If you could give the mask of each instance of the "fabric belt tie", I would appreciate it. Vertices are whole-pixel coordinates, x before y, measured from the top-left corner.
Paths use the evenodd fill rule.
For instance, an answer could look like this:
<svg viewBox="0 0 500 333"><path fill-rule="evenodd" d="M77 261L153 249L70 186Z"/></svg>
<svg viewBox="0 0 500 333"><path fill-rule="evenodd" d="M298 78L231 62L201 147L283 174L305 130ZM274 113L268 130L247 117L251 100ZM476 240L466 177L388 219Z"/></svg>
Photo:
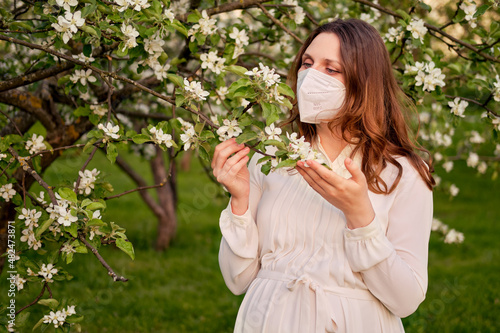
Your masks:
<svg viewBox="0 0 500 333"><path fill-rule="evenodd" d="M337 326L333 311L326 295L326 293L330 293L342 297L359 299L364 300L375 301L376 299L368 290L354 289L342 287L336 287L325 289L311 278L308 274L303 274L298 277L291 276L280 272L268 270L260 270L256 278L276 280L281 281L286 283L286 286L289 291L294 291L298 285L303 285L315 293L316 315L316 327L315 332L318 333L325 333L323 332L333 333L337 331Z"/></svg>

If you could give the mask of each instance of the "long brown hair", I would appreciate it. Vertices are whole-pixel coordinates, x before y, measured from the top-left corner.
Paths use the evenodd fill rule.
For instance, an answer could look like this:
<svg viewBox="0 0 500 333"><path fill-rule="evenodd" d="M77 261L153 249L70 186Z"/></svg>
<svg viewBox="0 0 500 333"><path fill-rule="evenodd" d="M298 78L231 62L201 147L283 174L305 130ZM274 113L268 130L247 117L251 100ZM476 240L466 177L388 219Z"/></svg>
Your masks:
<svg viewBox="0 0 500 333"><path fill-rule="evenodd" d="M337 116L329 122L329 128L333 129L339 126L344 140L355 145L351 158L359 151L362 155L361 169L365 175L370 190L376 193L391 193L397 186L402 176L403 168L395 157L406 156L430 189L436 184L432 176L433 170L429 152L410 139L410 131L404 114L415 106L399 87L394 76L390 58L382 38L372 26L362 20L354 19L343 20L338 19L315 29L302 46L298 53L288 76L290 85L296 91L297 74L302 64L302 56L315 37L322 33L334 33L339 37L346 91L345 102ZM309 141L316 137L316 125L300 122L296 99L291 114L285 124L297 124L300 133ZM388 163L395 165L399 171L396 179L390 188L379 175ZM427 164L415 151L418 150L428 155ZM346 132L351 136L354 140L346 137Z"/></svg>

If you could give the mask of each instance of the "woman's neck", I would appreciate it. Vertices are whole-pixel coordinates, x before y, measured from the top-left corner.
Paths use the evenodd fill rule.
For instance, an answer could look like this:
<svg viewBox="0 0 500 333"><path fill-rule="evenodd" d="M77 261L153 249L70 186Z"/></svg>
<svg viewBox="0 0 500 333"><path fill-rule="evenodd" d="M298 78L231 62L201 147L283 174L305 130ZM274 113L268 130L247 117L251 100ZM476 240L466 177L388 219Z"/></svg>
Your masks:
<svg viewBox="0 0 500 333"><path fill-rule="evenodd" d="M321 141L321 145L331 161L334 161L346 146L347 142L343 139L339 129L337 127L332 130L328 127L328 123L321 123L316 125L316 131Z"/></svg>

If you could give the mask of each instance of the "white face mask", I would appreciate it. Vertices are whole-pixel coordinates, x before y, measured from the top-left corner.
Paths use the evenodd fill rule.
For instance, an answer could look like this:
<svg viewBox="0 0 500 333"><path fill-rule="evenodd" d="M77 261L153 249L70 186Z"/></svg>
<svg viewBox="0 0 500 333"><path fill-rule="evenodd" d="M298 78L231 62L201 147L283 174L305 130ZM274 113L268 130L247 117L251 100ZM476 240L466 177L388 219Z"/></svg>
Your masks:
<svg viewBox="0 0 500 333"><path fill-rule="evenodd" d="M318 124L322 122L327 122L333 119L343 104L345 97L345 87L342 82L328 75L314 69L310 68L298 73L297 86L297 94L298 106L300 117L300 121L304 123Z"/></svg>

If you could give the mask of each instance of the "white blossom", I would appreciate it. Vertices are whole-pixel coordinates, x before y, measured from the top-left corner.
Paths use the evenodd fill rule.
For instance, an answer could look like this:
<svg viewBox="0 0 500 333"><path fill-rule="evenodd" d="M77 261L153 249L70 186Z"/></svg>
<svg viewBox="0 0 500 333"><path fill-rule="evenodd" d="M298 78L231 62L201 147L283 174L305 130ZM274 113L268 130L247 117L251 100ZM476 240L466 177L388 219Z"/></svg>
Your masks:
<svg viewBox="0 0 500 333"><path fill-rule="evenodd" d="M450 193L453 197L458 195L459 191L459 188L454 184L452 184L449 189Z"/></svg>
<svg viewBox="0 0 500 333"><path fill-rule="evenodd" d="M259 63L259 68L256 67L251 70L253 71L248 71L244 74L250 76L254 76L255 78L260 79L266 84L266 88L271 86L279 83L281 79L279 75L280 74L276 74L274 69L275 68L271 69L267 66L266 66L261 63Z"/></svg>
<svg viewBox="0 0 500 333"><path fill-rule="evenodd" d="M119 130L119 125L112 126L114 125L110 122L108 122L105 127L102 123L99 123L97 127L104 132L104 135L108 138L118 139L120 136L121 135L117 134Z"/></svg>
<svg viewBox="0 0 500 333"><path fill-rule="evenodd" d="M80 181L78 188L79 195L80 194L82 194L89 195L94 188L97 177L100 173L95 167L93 170L90 170L86 169L82 172L83 171L79 171ZM76 182L74 182L73 186L76 186Z"/></svg>
<svg viewBox="0 0 500 333"><path fill-rule="evenodd" d="M34 227L38 227L38 221L42 214L42 212L35 209L30 209L22 208L22 213L18 217L20 220L24 220L25 224L29 229L33 229Z"/></svg>
<svg viewBox="0 0 500 333"><path fill-rule="evenodd" d="M57 5L64 8L64 10L69 12L72 9L69 7L74 7L78 5L78 0L56 0Z"/></svg>
<svg viewBox="0 0 500 333"><path fill-rule="evenodd" d="M150 38L144 39L144 49L150 54L159 56L164 50L163 51L163 46L166 42L160 37L158 33L156 33Z"/></svg>
<svg viewBox="0 0 500 333"><path fill-rule="evenodd" d="M423 44L423 39L428 30L424 25L426 23L421 19L412 19L407 27L407 30L411 32L411 34L414 39L419 39Z"/></svg>
<svg viewBox="0 0 500 333"><path fill-rule="evenodd" d="M445 82L443 81L446 76L442 73L440 68L435 68L435 63L431 61L428 63L424 63L416 62L415 66L406 65L405 74L412 74L417 72L415 79L416 81L415 86L423 86L422 89L424 91L428 91L430 92L435 90L436 86L445 87Z"/></svg>
<svg viewBox="0 0 500 333"><path fill-rule="evenodd" d="M167 78L168 71L170 68L170 64L160 65L158 62L153 69L156 76L159 81L161 81Z"/></svg>
<svg viewBox="0 0 500 333"><path fill-rule="evenodd" d="M245 29L240 30L236 27L233 27L233 28L232 32L228 35L230 38L235 40L235 44L241 46L247 46L249 43L249 38Z"/></svg>
<svg viewBox="0 0 500 333"><path fill-rule="evenodd" d="M274 123L273 123L269 126L265 127L265 132L267 135L267 139L271 140L271 139L275 140L282 141L280 137L278 136L282 133L282 129L278 127L275 127Z"/></svg>
<svg viewBox="0 0 500 333"><path fill-rule="evenodd" d="M194 35L199 32L200 33L206 36L207 35L213 34L217 32L216 20L211 18L207 15L206 10L202 10L202 16L198 22L197 24L193 25L193 26L188 32L188 36L191 36L191 41L192 41L196 40Z"/></svg>
<svg viewBox="0 0 500 333"><path fill-rule="evenodd" d="M2 185L0 188L0 196L7 202L9 202L17 192L12 188L12 183L7 183L9 184Z"/></svg>
<svg viewBox="0 0 500 333"><path fill-rule="evenodd" d="M132 9L133 9L136 11L140 11L143 9L149 8L151 6L148 2L148 0L128 0L129 3Z"/></svg>
<svg viewBox="0 0 500 333"><path fill-rule="evenodd" d="M156 127L152 127L149 131L152 135L152 137L153 141L157 144L163 144L168 148L172 147L173 145L172 135L164 133L163 132L162 128L158 129Z"/></svg>
<svg viewBox="0 0 500 333"><path fill-rule="evenodd" d="M118 11L121 12L125 11L129 6L129 2L126 0L116 0L113 2L119 6Z"/></svg>
<svg viewBox="0 0 500 333"><path fill-rule="evenodd" d="M442 167L444 168L446 172L450 172L453 168L454 165L452 161L448 161L444 163L443 163Z"/></svg>
<svg viewBox="0 0 500 333"><path fill-rule="evenodd" d="M422 112L419 114L419 118L420 122L425 123L429 123L429 122L431 118L431 114L428 112Z"/></svg>
<svg viewBox="0 0 500 333"><path fill-rule="evenodd" d="M467 0L465 0L460 6L459 8L463 10L466 15L465 16L465 20L469 22L471 28L475 28L477 26L476 22L477 20L478 19L474 17L474 15L476 11L476 5Z"/></svg>
<svg viewBox="0 0 500 333"><path fill-rule="evenodd" d="M101 116L103 116L107 114L108 112L108 107L103 105L90 105L90 108L94 114Z"/></svg>
<svg viewBox="0 0 500 333"><path fill-rule="evenodd" d="M187 151L191 146L191 144L196 142L196 133L194 127L188 127L180 136L180 138L184 145L184 150Z"/></svg>
<svg viewBox="0 0 500 333"><path fill-rule="evenodd" d="M398 28L390 27L387 33L384 37L387 41L397 43L401 40L403 35L403 31L401 26L396 27Z"/></svg>
<svg viewBox="0 0 500 333"><path fill-rule="evenodd" d="M31 138L32 139L27 140L25 147L25 149L29 151L30 154L34 154L44 150L47 148L43 141L44 141L44 136L40 135L33 134Z"/></svg>
<svg viewBox="0 0 500 333"><path fill-rule="evenodd" d="M441 161L443 159L443 155L441 153L437 152L434 155L434 160L437 162Z"/></svg>
<svg viewBox="0 0 500 333"><path fill-rule="evenodd" d="M8 156L7 154L1 153L0 154L0 161ZM226 89L227 91L227 88Z"/></svg>
<svg viewBox="0 0 500 333"><path fill-rule="evenodd" d="M79 30L77 28L82 26L85 24L85 20L81 16L81 11L77 11L73 13L67 11L65 15L65 18L69 25L69 29L70 29L72 33L75 33Z"/></svg>
<svg viewBox="0 0 500 333"><path fill-rule="evenodd" d="M63 310L67 316L72 316L70 315L76 314L75 307L73 304L72 306L68 306L67 309L65 309Z"/></svg>
<svg viewBox="0 0 500 333"><path fill-rule="evenodd" d="M207 91L203 90L203 89L200 82L194 80L190 82L185 78L184 79L184 88L187 93L188 93L186 97L188 98L198 100L196 101L206 100L206 98L210 93Z"/></svg>
<svg viewBox="0 0 500 333"><path fill-rule="evenodd" d="M74 74L70 76L70 80L74 83L77 83L79 80L81 84L85 86L87 83L87 81L91 83L96 82L96 78L95 77L91 75L93 70L89 69L86 70L84 69L80 70L75 70Z"/></svg>
<svg viewBox="0 0 500 333"><path fill-rule="evenodd" d="M469 140L472 143L480 144L485 142L485 139L476 131L471 131L471 136Z"/></svg>
<svg viewBox="0 0 500 333"><path fill-rule="evenodd" d="M200 55L200 59L202 62L201 67L204 69L209 69L213 71L214 73L219 74L223 71L224 67L224 63L227 59L220 57L218 57L216 51L210 51L209 53L205 53Z"/></svg>
<svg viewBox="0 0 500 333"><path fill-rule="evenodd" d="M223 86L221 87L216 89L215 91L218 97L216 103L218 105L220 105L222 101L225 97L228 92L228 88L227 86Z"/></svg>
<svg viewBox="0 0 500 333"><path fill-rule="evenodd" d="M73 215L71 211L71 209L68 209L64 207L56 206L57 207L59 216L57 220L58 223L65 226L71 226L71 224L77 221L78 217Z"/></svg>
<svg viewBox="0 0 500 333"><path fill-rule="evenodd" d="M39 275L43 276L45 278L51 279L53 276L54 275L58 273L58 270L53 266L54 265L50 263L48 264L42 264L42 267L38 274Z"/></svg>
<svg viewBox="0 0 500 333"><path fill-rule="evenodd" d="M500 102L500 79L499 75L496 75L496 82L493 83L494 88L493 93L493 97L495 101Z"/></svg>
<svg viewBox="0 0 500 333"><path fill-rule="evenodd" d="M485 174L487 170L488 166L486 162L482 161L481 161L477 167L478 172L481 174Z"/></svg>
<svg viewBox="0 0 500 333"><path fill-rule="evenodd" d="M476 167L479 163L479 157L477 153L471 152L468 157L466 162L468 167Z"/></svg>
<svg viewBox="0 0 500 333"><path fill-rule="evenodd" d="M173 10L172 10L168 8L166 10L165 8L164 14L167 19L172 23L175 18L175 14L174 14Z"/></svg>
<svg viewBox="0 0 500 333"><path fill-rule="evenodd" d="M61 249L59 250L62 252L67 254L72 253L76 253L76 249L68 243L65 243Z"/></svg>
<svg viewBox="0 0 500 333"><path fill-rule="evenodd" d="M26 283L26 280L23 278L18 274L15 277L15 283L18 291L24 288L24 283Z"/></svg>
<svg viewBox="0 0 500 333"><path fill-rule="evenodd" d="M94 61L96 59L91 56L88 57L86 56L82 53L81 53L77 55L73 55L73 58L88 64Z"/></svg>
<svg viewBox="0 0 500 333"><path fill-rule="evenodd" d="M133 48L138 45L135 38L139 36L139 32L131 25L122 25L121 30L121 32L125 35L126 39L122 51L125 51L126 49Z"/></svg>
<svg viewBox="0 0 500 333"><path fill-rule="evenodd" d="M461 243L464 241L464 237L463 233L459 232L454 229L451 229L446 235L444 241L444 242L448 244L453 243Z"/></svg>
<svg viewBox="0 0 500 333"><path fill-rule="evenodd" d="M468 106L468 102L460 99L459 97L456 97L453 102L448 102L448 104L451 109L451 113L459 117L465 117L464 113L467 106Z"/></svg>
<svg viewBox="0 0 500 333"><path fill-rule="evenodd" d="M237 136L242 133L242 129L238 126L238 121L234 119L233 120L225 119L223 121L223 126L219 127L219 129L217 129L217 133L219 136L220 141L224 141Z"/></svg>
<svg viewBox="0 0 500 333"><path fill-rule="evenodd" d="M57 312L50 311L49 315L44 315L43 320L43 322L48 324L52 323L56 329L57 328L63 325L66 319L66 313L61 311L57 311Z"/></svg>

